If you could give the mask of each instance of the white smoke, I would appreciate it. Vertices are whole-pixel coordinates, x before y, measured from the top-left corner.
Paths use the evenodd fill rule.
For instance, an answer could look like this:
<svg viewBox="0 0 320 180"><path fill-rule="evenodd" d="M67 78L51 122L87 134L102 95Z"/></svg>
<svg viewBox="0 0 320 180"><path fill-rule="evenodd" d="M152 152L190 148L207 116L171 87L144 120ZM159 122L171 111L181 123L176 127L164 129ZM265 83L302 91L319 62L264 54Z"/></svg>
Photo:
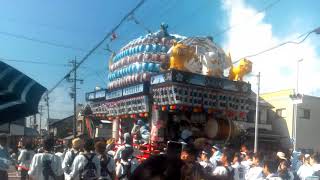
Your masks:
<svg viewBox="0 0 320 180"><path fill-rule="evenodd" d="M276 90L295 88L296 82L296 74L297 60L302 59L304 60L300 63L299 84L299 91L306 94L316 95L320 95L320 85L316 83L314 77L320 77L320 57L317 53L315 43L308 39L300 45L289 44L255 57L249 58L253 63L253 74L261 73L261 91L263 92L278 91ZM293 39L304 32L295 32L293 28L292 32L285 37L276 37L272 31L272 25L265 22L264 20L265 14L261 13L257 14L257 10L249 6L242 0L225 0L223 3L223 7L227 12L229 19L229 26L238 25L237 27L228 32L227 36L228 38L224 44L224 48L229 50L231 52L232 60L235 61L241 58L264 50L286 41ZM249 77L246 79L252 83L252 89L256 90L255 77Z"/></svg>

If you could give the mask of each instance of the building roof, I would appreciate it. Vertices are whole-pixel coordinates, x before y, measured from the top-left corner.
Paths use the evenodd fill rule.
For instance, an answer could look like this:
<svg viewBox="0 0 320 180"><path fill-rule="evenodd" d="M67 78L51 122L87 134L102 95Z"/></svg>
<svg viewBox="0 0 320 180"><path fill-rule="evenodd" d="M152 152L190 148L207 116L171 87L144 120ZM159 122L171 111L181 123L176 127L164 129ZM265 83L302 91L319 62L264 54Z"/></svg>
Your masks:
<svg viewBox="0 0 320 180"><path fill-rule="evenodd" d="M288 97L289 99L289 95L291 95L296 91L293 89L284 89L282 90L275 91L273 92L269 92L263 93L260 95L264 98L268 98L283 97ZM304 94L303 93L303 97L312 98L320 99L320 97L319 96L315 96Z"/></svg>
<svg viewBox="0 0 320 180"><path fill-rule="evenodd" d="M54 121L50 122L49 121L49 126L53 126L58 123L62 122L66 120L69 120L73 118L73 115L67 117L66 118L60 119L54 119Z"/></svg>
<svg viewBox="0 0 320 180"><path fill-rule="evenodd" d="M62 120L63 119L52 119L50 118L48 122L49 126L55 123L56 122L58 122Z"/></svg>
<svg viewBox="0 0 320 180"><path fill-rule="evenodd" d="M0 100L1 98L0 105L0 118L1 116L0 124L3 124L9 122L32 115L38 113L38 106L40 99L47 89L26 75L14 68L5 63L0 61Z"/></svg>
<svg viewBox="0 0 320 180"><path fill-rule="evenodd" d="M27 136L39 136L39 132L35 129L33 128L25 127L24 131L24 135Z"/></svg>
<svg viewBox="0 0 320 180"><path fill-rule="evenodd" d="M259 105L272 108L274 107L269 103L266 101L260 96L259 99ZM257 94L252 91L251 92L250 97L249 97L251 101L255 102L256 100L256 98Z"/></svg>
<svg viewBox="0 0 320 180"><path fill-rule="evenodd" d="M289 95L294 93L294 89L282 89L284 90L273 91L275 92L270 92L262 93L261 96L266 98L273 97L279 97L288 96L289 99Z"/></svg>

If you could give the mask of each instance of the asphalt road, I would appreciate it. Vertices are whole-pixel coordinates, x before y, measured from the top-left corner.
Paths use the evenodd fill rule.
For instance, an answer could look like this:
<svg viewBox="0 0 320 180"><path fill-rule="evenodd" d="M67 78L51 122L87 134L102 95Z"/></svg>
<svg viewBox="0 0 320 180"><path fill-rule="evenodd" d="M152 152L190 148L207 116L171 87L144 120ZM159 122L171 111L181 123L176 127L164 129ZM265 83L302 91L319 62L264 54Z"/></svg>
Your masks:
<svg viewBox="0 0 320 180"><path fill-rule="evenodd" d="M20 178L19 174L13 166L9 169L8 173L9 179L10 180L20 180Z"/></svg>

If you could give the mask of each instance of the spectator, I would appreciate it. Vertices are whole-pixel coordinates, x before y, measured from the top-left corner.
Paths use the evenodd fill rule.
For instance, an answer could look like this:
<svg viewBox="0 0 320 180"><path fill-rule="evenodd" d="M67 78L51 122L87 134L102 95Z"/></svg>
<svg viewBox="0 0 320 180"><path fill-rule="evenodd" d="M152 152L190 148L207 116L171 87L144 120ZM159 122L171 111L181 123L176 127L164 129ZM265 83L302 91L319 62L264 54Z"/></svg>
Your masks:
<svg viewBox="0 0 320 180"><path fill-rule="evenodd" d="M54 143L54 139L50 137L47 138L43 140L43 151L45 152L41 153L35 154L32 160L28 173L31 178L37 180L52 180L63 179L63 171L61 165L62 164L61 159L57 156L53 154Z"/></svg>
<svg viewBox="0 0 320 180"><path fill-rule="evenodd" d="M101 175L100 179L103 180L111 180L115 179L115 164L114 160L111 155L109 155L106 151L106 145L104 141L100 141L95 144L95 148L99 159L100 161L101 171L100 175Z"/></svg>
<svg viewBox="0 0 320 180"><path fill-rule="evenodd" d="M234 180L244 180L245 178L245 166L241 164L241 157L239 153L235 153L233 160L232 167L234 170Z"/></svg>
<svg viewBox="0 0 320 180"><path fill-rule="evenodd" d="M211 154L211 152L209 151L202 151L200 155L200 160L199 164L204 168L206 173L209 174L211 174L215 168L213 164L211 163L209 159Z"/></svg>
<svg viewBox="0 0 320 180"><path fill-rule="evenodd" d="M313 154L310 158L310 164L312 167L314 172L313 174L314 176L318 176L320 179L320 166L319 161L320 163L319 155L317 154Z"/></svg>
<svg viewBox="0 0 320 180"><path fill-rule="evenodd" d="M32 145L31 143L27 143L24 147L22 147L20 154L18 158L19 165L18 169L20 172L21 180L26 180L28 177L28 171L30 167L31 162L35 153L32 149Z"/></svg>
<svg viewBox="0 0 320 180"><path fill-rule="evenodd" d="M142 121L141 123L142 120L138 119L140 120L138 120L135 122L133 127L131 131L131 136L133 137L133 141L135 144L139 144L141 142L139 142L141 138L140 129L142 125Z"/></svg>
<svg viewBox="0 0 320 180"><path fill-rule="evenodd" d="M117 163L116 168L116 176L118 180L128 180L133 172L136 168L138 164L137 163L132 156L134 151L133 148L126 148L122 150L120 155L120 159Z"/></svg>
<svg viewBox="0 0 320 180"><path fill-rule="evenodd" d="M305 154L303 165L302 164L297 172L297 174L301 180L305 180L308 177L312 176L314 172L312 166L310 164L310 154Z"/></svg>
<svg viewBox="0 0 320 180"><path fill-rule="evenodd" d="M221 156L220 147L217 145L213 145L215 146L212 146L211 150L212 154L212 158L211 156L210 161L215 167L217 166L217 162L220 160Z"/></svg>
<svg viewBox="0 0 320 180"><path fill-rule="evenodd" d="M240 148L240 150L241 154L245 154L249 153L249 150L247 146L248 145L242 144Z"/></svg>
<svg viewBox="0 0 320 180"><path fill-rule="evenodd" d="M63 145L63 161L64 159L66 154L72 147L72 141L70 140L64 139L63 142L62 147Z"/></svg>
<svg viewBox="0 0 320 180"><path fill-rule="evenodd" d="M206 174L204 171L204 170L200 164L196 162L197 152L197 151L193 145L191 145L187 144L183 149L181 153L180 157L183 162L183 164L181 170L181 179L207 179Z"/></svg>
<svg viewBox="0 0 320 180"><path fill-rule="evenodd" d="M183 163L180 159L176 157L168 158L168 156L163 154L164 155L158 155L152 156L141 163L132 174L131 178L129 179L136 180L150 180L154 179L163 180L180 180L181 178L181 172L178 170L181 169Z"/></svg>
<svg viewBox="0 0 320 180"><path fill-rule="evenodd" d="M255 180L262 179L263 177L263 169L261 165L261 159L262 159L260 155L261 154L255 153L253 157L252 166L249 170L245 177L246 180Z"/></svg>
<svg viewBox="0 0 320 180"><path fill-rule="evenodd" d="M70 176L73 180L77 180L98 179L100 176L101 169L100 165L100 161L94 152L95 148L93 139L89 139L85 141L84 148L84 153L82 153L76 156L73 163L71 169Z"/></svg>
<svg viewBox="0 0 320 180"><path fill-rule="evenodd" d="M115 150L114 152L115 146L115 140L116 139L112 138L108 140L107 143L106 149L107 153L113 157L115 156Z"/></svg>
<svg viewBox="0 0 320 180"><path fill-rule="evenodd" d="M277 155L277 163L279 167L281 161L283 160L287 160L286 155L285 153L281 152L277 152L276 157Z"/></svg>
<svg viewBox="0 0 320 180"><path fill-rule="evenodd" d="M132 145L132 141L131 137L129 133L125 133L124 136L124 145L123 145L119 147L118 148L114 156L114 158L116 162L120 160L120 157L121 151L127 148L133 148Z"/></svg>
<svg viewBox="0 0 320 180"><path fill-rule="evenodd" d="M61 162L64 160L64 155L63 151L64 153L64 149L63 145L59 145L55 147L55 156L56 154L59 158L60 156Z"/></svg>
<svg viewBox="0 0 320 180"><path fill-rule="evenodd" d="M295 171L298 172L299 168L304 164L305 158L305 154L303 154L301 153L298 158L298 160L296 164L296 168Z"/></svg>
<svg viewBox="0 0 320 180"><path fill-rule="evenodd" d="M294 176L292 172L289 169L290 166L289 165L288 161L283 159L281 160L280 161L280 162L278 170L279 177L280 177L284 180L294 180Z"/></svg>
<svg viewBox="0 0 320 180"><path fill-rule="evenodd" d="M139 131L141 138L141 143L146 144L149 142L150 136L150 129L147 123L146 123L142 120L138 120L138 122L137 122L139 126L140 126Z"/></svg>
<svg viewBox="0 0 320 180"><path fill-rule="evenodd" d="M83 144L82 140L80 138L76 138L72 140L72 148L66 152L65 156L62 163L62 167L65 175L66 180L70 179L70 175L72 165L75 158L80 152L81 147L82 149Z"/></svg>
<svg viewBox="0 0 320 180"><path fill-rule="evenodd" d="M277 163L274 159L273 161L271 160L266 160L264 163L263 169L263 173L266 177L265 180L282 180L277 174ZM261 179L260 177L259 179Z"/></svg>
<svg viewBox="0 0 320 180"><path fill-rule="evenodd" d="M231 163L233 159L233 153L229 150L224 150L221 157L219 163L218 161L218 165L213 172L213 175L217 177L219 177L225 179L233 179L234 173L234 171L232 167L231 168Z"/></svg>
<svg viewBox="0 0 320 180"><path fill-rule="evenodd" d="M8 173L9 167L12 163L13 162L9 154L6 146L7 144L7 137L3 135L1 135L0 138L0 179L3 180L7 180L8 178Z"/></svg>
<svg viewBox="0 0 320 180"><path fill-rule="evenodd" d="M246 175L249 171L249 170L251 167L253 163L253 159L254 153L252 152L248 152L247 154L246 152L245 159L242 160L241 163L244 167L245 168L244 171L245 177Z"/></svg>

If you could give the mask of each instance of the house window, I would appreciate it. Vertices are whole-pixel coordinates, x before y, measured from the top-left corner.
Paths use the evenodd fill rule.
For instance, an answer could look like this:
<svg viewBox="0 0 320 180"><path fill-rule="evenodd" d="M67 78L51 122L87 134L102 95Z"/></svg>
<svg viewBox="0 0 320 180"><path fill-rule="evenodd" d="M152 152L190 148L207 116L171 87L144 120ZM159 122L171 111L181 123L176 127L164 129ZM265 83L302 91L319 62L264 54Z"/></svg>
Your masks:
<svg viewBox="0 0 320 180"><path fill-rule="evenodd" d="M267 120L267 111L268 110L264 109L260 111L259 112L259 122L262 124L266 124Z"/></svg>
<svg viewBox="0 0 320 180"><path fill-rule="evenodd" d="M286 109L284 108L280 108L282 109L276 109L276 114L280 117L285 117L286 113Z"/></svg>
<svg viewBox="0 0 320 180"><path fill-rule="evenodd" d="M309 120L310 119L310 115L311 115L310 109L301 109L301 114L300 118L301 118Z"/></svg>

